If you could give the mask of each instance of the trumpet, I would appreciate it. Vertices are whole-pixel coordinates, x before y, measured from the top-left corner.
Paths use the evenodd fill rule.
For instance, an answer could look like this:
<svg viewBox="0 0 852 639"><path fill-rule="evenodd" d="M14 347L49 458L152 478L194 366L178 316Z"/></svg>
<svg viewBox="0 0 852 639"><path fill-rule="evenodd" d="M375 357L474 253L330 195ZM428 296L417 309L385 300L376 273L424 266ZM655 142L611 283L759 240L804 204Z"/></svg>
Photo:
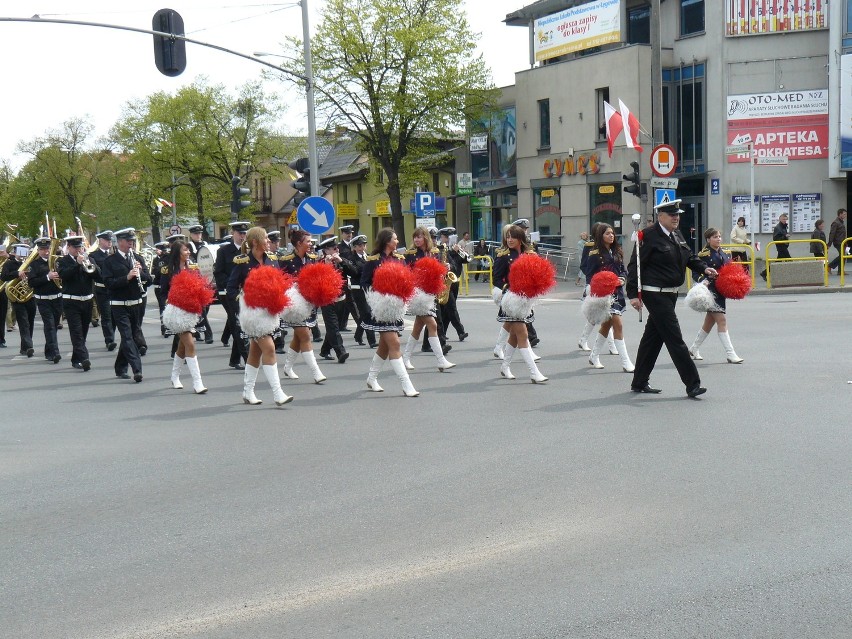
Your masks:
<svg viewBox="0 0 852 639"><path fill-rule="evenodd" d="M78 227L78 233L82 238L82 250L80 254L85 258L80 263L83 267L84 271L90 274L95 272L95 267L91 262L88 255L92 248L88 241L88 237L84 229L81 221L79 217L75 217Z"/></svg>
<svg viewBox="0 0 852 639"><path fill-rule="evenodd" d="M454 244L452 248L455 250L464 261L468 261L471 255L461 248L459 244Z"/></svg>

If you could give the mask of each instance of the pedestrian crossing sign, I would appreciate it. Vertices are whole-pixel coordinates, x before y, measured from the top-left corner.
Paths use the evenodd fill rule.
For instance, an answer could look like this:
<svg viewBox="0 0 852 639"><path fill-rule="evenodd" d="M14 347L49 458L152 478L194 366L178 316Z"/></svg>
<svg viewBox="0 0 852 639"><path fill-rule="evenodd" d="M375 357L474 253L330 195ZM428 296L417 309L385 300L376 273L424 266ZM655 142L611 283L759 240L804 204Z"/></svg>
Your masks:
<svg viewBox="0 0 852 639"><path fill-rule="evenodd" d="M664 204L677 199L675 189L655 189L654 198L655 202L654 207L658 207L662 204Z"/></svg>

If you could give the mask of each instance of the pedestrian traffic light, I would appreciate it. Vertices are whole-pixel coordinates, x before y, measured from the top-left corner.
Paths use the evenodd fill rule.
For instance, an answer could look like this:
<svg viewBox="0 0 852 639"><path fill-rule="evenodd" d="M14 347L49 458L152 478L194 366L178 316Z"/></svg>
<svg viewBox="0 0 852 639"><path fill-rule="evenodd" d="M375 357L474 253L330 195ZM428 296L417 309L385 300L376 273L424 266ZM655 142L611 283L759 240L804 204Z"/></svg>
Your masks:
<svg viewBox="0 0 852 639"><path fill-rule="evenodd" d="M161 35L154 35L155 65L162 74L172 77L182 74L186 67L186 61L185 40ZM161 9L155 13L152 22L152 30L177 35L185 35L183 19L177 12L170 9Z"/></svg>
<svg viewBox="0 0 852 639"><path fill-rule="evenodd" d="M641 190L639 168L639 164L636 160L629 164L633 168L633 172L629 174L623 175L623 179L631 183L624 187L623 190L637 197L641 197Z"/></svg>
<svg viewBox="0 0 852 639"><path fill-rule="evenodd" d="M240 186L241 180L240 176L233 176L231 181L232 189L231 212L232 220L235 221L239 218L239 214L242 209L251 205L251 201L246 200L242 200L242 196L250 194L250 189Z"/></svg>
<svg viewBox="0 0 852 639"><path fill-rule="evenodd" d="M294 197L294 204L298 206L302 201L311 195L311 187L309 158L300 158L289 163L288 167L300 174L300 178L291 182L291 185L297 192Z"/></svg>

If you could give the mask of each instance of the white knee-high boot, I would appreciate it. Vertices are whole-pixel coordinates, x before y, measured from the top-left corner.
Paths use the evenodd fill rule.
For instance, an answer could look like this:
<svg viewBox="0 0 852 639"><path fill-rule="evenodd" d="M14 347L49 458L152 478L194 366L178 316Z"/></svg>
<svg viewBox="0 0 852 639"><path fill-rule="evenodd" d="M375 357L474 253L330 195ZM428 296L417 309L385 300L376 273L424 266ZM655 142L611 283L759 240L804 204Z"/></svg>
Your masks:
<svg viewBox="0 0 852 639"><path fill-rule="evenodd" d="M606 335L603 335L598 332L596 335L594 343L589 356L589 364L595 368L600 369L604 368L603 364L601 364L599 356L602 349L606 343L608 338Z"/></svg>
<svg viewBox="0 0 852 639"><path fill-rule="evenodd" d="M529 368L531 380L534 383L543 383L549 380L547 377L541 374L533 358L532 351L528 348L519 348L518 350Z"/></svg>
<svg viewBox="0 0 852 639"><path fill-rule="evenodd" d="M448 361L445 357L442 350L439 336L429 336L428 341L436 358L438 365L438 369L442 372L447 369L454 367L456 365Z"/></svg>
<svg viewBox="0 0 852 639"><path fill-rule="evenodd" d="M389 359L391 366L396 374L401 385L404 394L408 397L415 397L419 395L411 382L406 367L401 357L396 359Z"/></svg>
<svg viewBox="0 0 852 639"><path fill-rule="evenodd" d="M415 347L419 343L419 339L416 338L410 333L403 351L402 357L405 367L410 370L415 368L410 360ZM438 352L442 353L442 350L439 344Z"/></svg>
<svg viewBox="0 0 852 639"><path fill-rule="evenodd" d="M171 374L171 383L173 389L182 389L183 386L179 378L180 370L185 360L174 354L173 362L173 366Z"/></svg>
<svg viewBox="0 0 852 639"><path fill-rule="evenodd" d="M629 356L625 341L623 340L613 340L620 356L622 367L624 372L634 372L635 368Z"/></svg>
<svg viewBox="0 0 852 639"><path fill-rule="evenodd" d="M494 353L494 357L502 359L504 358L503 351L504 347L507 343L508 339L510 335L501 324L499 331L496 344L493 353Z"/></svg>
<svg viewBox="0 0 852 639"><path fill-rule="evenodd" d="M319 384L327 379L322 373L317 363L314 352L312 350L308 351L303 351L302 356L313 376L315 383Z"/></svg>
<svg viewBox="0 0 852 639"><path fill-rule="evenodd" d="M206 393L208 389L204 385L202 379L197 357L187 357L185 361L191 374L193 382L193 389L196 394L201 394Z"/></svg>
<svg viewBox="0 0 852 639"><path fill-rule="evenodd" d="M743 358L739 357L735 352L728 332L718 332L719 338L725 350L728 363L739 364L743 362Z"/></svg>
<svg viewBox="0 0 852 639"><path fill-rule="evenodd" d="M512 346L507 344L503 348L503 359L500 372L502 377L508 379L515 379L515 376L511 373L510 365L516 349Z"/></svg>
<svg viewBox="0 0 852 639"><path fill-rule="evenodd" d="M585 323L583 330L578 340L578 346L580 350L588 352L591 348L588 343L588 339L595 327L595 325L588 322Z"/></svg>
<svg viewBox="0 0 852 639"><path fill-rule="evenodd" d="M607 336L607 344L610 355L619 355L616 345L615 345L613 329L611 327Z"/></svg>
<svg viewBox="0 0 852 639"><path fill-rule="evenodd" d="M690 346L689 351L690 356L695 360L703 360L703 358L699 352L699 348L709 334L702 329L700 329L692 345Z"/></svg>
<svg viewBox="0 0 852 639"><path fill-rule="evenodd" d="M378 392L383 392L383 388L378 383L377 378L386 361L387 360L383 359L376 353L373 357L371 363L367 380L367 386L371 391Z"/></svg>
<svg viewBox="0 0 852 639"><path fill-rule="evenodd" d="M287 378L292 379L299 379L299 376L293 371L293 367L297 358L298 358L299 353L290 347L288 347L286 353L283 367L283 371Z"/></svg>
<svg viewBox="0 0 852 639"><path fill-rule="evenodd" d="M277 365L275 364L270 365L264 364L262 367L267 380L273 391L273 398L277 406L283 405L292 401L293 397L286 394L281 387Z"/></svg>
<svg viewBox="0 0 852 639"><path fill-rule="evenodd" d="M254 389L259 369L246 363L244 374L244 389L242 398L245 404L257 405L263 403L255 396Z"/></svg>

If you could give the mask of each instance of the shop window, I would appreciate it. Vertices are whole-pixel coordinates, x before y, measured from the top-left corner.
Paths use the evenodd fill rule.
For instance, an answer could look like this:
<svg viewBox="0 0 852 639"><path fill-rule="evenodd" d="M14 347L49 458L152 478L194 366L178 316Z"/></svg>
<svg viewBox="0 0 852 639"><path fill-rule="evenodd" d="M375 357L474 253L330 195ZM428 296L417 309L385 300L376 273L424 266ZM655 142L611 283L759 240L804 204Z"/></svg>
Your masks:
<svg viewBox="0 0 852 639"><path fill-rule="evenodd" d="M627 10L628 43L633 44L650 44L650 23L651 9L649 5L641 5Z"/></svg>
<svg viewBox="0 0 852 639"><path fill-rule="evenodd" d="M543 149L550 148L550 110L549 99L547 99L538 101L539 118L539 133L540 137L539 142L539 148Z"/></svg>

